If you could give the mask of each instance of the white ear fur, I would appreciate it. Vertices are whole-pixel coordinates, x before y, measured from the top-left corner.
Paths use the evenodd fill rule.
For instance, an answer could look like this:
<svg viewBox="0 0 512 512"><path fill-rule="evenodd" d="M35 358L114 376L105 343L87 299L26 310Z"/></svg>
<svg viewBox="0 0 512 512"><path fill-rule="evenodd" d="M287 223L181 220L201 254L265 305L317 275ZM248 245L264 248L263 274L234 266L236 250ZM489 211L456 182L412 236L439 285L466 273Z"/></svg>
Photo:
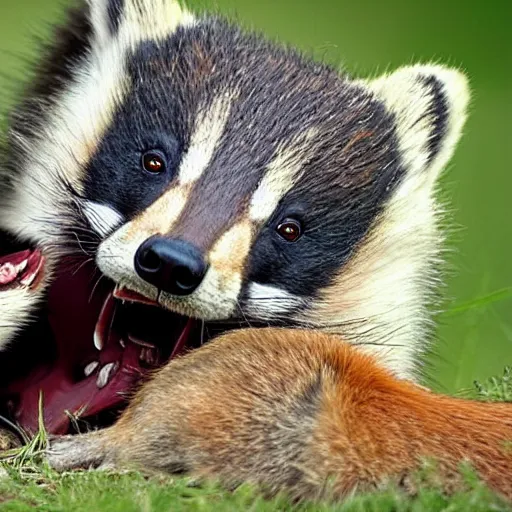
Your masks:
<svg viewBox="0 0 512 512"><path fill-rule="evenodd" d="M402 68L366 83L369 88L384 102L388 110L394 115L399 143L399 150L408 174L422 173L427 181L433 184L450 159L460 138L465 121L470 96L467 78L457 70L434 64L424 65L419 64Z"/></svg>
<svg viewBox="0 0 512 512"><path fill-rule="evenodd" d="M105 0L87 0L90 10L90 18L97 41L100 46L108 42L112 37L126 44L130 42L135 44L144 40L157 40L170 35L181 25L191 25L195 20L179 0L113 0L109 2Z"/></svg>
<svg viewBox="0 0 512 512"><path fill-rule="evenodd" d="M96 45L102 47L107 44L111 37L111 17L115 15L120 16L120 12L114 12L117 6L116 4L121 4L121 2L114 2L114 7L110 6L110 13L109 10L109 2L106 0L86 0L89 7L89 18L93 31Z"/></svg>
<svg viewBox="0 0 512 512"><path fill-rule="evenodd" d="M440 259L442 240L438 227L438 208L435 197L435 181L452 156L464 125L469 98L467 80L460 72L437 65L417 65L403 68L360 85L374 94L394 117L399 156L405 172L403 177L374 226L349 262L344 267L336 283L325 295L325 306L312 311L313 318L320 317L338 324L346 324L350 332L342 332L346 339L369 339L374 342L364 348L375 353L381 362L402 378L413 379L418 377L419 354L425 350L430 318L426 305L431 301L431 293L438 283L436 265Z"/></svg>

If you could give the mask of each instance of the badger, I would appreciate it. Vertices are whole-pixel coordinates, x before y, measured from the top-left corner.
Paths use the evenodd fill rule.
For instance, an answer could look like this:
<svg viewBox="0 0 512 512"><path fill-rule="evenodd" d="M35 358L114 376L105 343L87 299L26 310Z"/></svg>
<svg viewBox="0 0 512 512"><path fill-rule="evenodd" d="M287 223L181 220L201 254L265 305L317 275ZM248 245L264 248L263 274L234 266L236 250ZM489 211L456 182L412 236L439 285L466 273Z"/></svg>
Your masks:
<svg viewBox="0 0 512 512"><path fill-rule="evenodd" d="M442 242L436 184L453 153L464 125L469 96L466 77L459 71L435 63L410 65L369 79L356 78L214 15L194 14L175 0L86 0L73 7L42 54L19 104L13 109L3 144L0 167L0 349L2 411L27 431L36 431L41 396L46 428L53 433L66 433L79 421L91 421L124 404L153 369L225 331L243 327L284 327L322 331L358 346L399 379L420 381L422 354L428 346L431 321L428 305L437 285Z"/></svg>

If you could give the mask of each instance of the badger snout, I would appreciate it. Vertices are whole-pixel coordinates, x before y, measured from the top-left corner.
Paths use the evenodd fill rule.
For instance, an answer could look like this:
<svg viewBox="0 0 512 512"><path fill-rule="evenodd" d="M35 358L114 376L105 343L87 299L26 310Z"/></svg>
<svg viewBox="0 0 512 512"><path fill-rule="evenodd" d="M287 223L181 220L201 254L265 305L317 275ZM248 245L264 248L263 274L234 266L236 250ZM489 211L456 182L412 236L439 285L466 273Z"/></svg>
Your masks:
<svg viewBox="0 0 512 512"><path fill-rule="evenodd" d="M173 295L184 296L192 294L202 282L208 269L208 265L201 251L192 244L183 240L156 235L149 238L140 245L135 255L135 269L139 277L160 290Z"/></svg>

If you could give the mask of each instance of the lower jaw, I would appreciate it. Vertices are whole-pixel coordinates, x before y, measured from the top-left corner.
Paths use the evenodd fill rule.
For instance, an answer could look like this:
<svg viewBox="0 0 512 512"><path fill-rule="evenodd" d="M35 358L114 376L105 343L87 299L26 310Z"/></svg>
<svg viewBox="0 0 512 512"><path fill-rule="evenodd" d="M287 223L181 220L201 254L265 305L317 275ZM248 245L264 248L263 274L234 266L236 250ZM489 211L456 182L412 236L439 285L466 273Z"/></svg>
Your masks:
<svg viewBox="0 0 512 512"><path fill-rule="evenodd" d="M38 429L42 420L47 431L52 434L66 434L84 421L89 424L94 423L107 411L122 408L139 385L150 375L151 371L195 345L196 322L153 306L123 303L113 297L114 284L102 277L93 265L83 265L74 273L69 269L58 274L48 292L47 299L35 322L16 339L12 349L0 357L0 373L4 370L0 390L0 409L26 432L33 435Z"/></svg>

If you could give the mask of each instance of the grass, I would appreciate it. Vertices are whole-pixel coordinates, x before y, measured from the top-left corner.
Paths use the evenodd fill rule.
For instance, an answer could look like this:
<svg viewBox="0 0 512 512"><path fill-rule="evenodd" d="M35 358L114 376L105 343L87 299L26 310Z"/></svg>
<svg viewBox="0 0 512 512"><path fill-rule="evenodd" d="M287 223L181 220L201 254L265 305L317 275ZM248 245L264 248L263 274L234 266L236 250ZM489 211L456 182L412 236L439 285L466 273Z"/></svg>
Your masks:
<svg viewBox="0 0 512 512"><path fill-rule="evenodd" d="M111 474L98 472L70 473L57 475L41 467L40 477L27 482L15 473L0 483L0 511L20 512L32 510L47 511L99 512L103 511L120 512L156 512L188 510L193 511L229 511L250 510L259 512L280 510L285 511L397 511L479 511L506 510L505 505L471 474L467 474L467 490L447 498L435 487L423 488L416 497L410 498L392 488L376 493L352 498L340 505L314 504L293 505L284 497L266 500L250 487L242 486L233 492L224 491L214 484L198 487L186 479L156 478L148 480L138 473Z"/></svg>
<svg viewBox="0 0 512 512"><path fill-rule="evenodd" d="M47 442L44 426L40 425L40 433L23 448L4 453L0 468L0 512L21 512L35 510L50 512L162 512L186 510L195 511L307 511L344 512L373 511L377 512L496 511L512 510L483 484L469 468L461 468L466 485L464 489L451 496L444 495L435 477L433 466L427 466L418 475L418 493L412 497L391 486L376 492L353 497L338 505L324 503L293 505L285 496L267 500L252 487L245 485L233 491L228 491L213 483L202 484L185 477L147 477L137 472L72 472L59 474L50 469L43 461L42 452ZM512 399L512 368L506 368L502 376L475 385L472 390L467 390L463 393L479 399L502 401Z"/></svg>

